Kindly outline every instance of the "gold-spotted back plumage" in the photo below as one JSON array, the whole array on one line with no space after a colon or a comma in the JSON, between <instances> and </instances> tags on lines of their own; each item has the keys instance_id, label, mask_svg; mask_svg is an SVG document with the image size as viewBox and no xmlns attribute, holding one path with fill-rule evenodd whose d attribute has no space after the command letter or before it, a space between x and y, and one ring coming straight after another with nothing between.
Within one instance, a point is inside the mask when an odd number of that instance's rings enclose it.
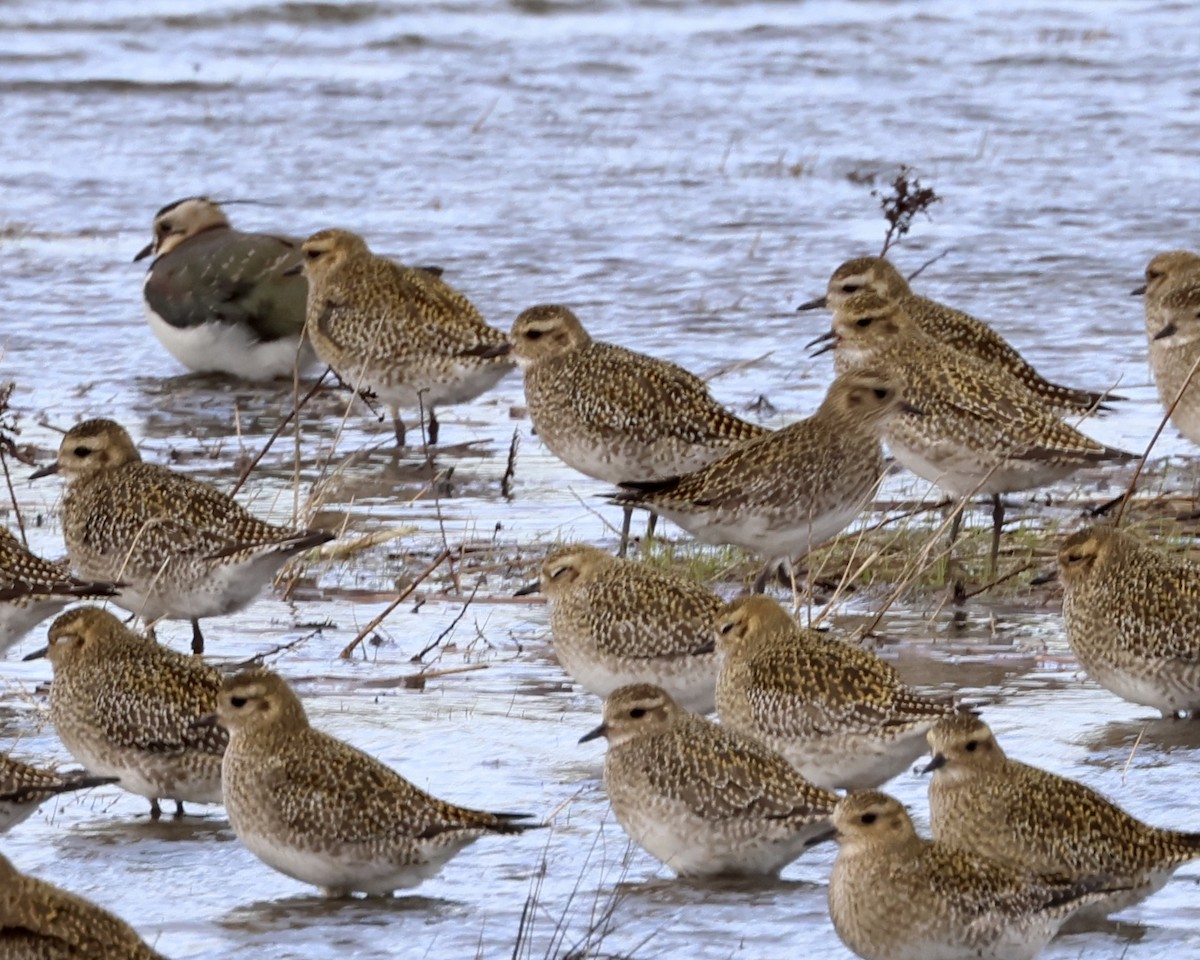
<instances>
[{"instance_id":1,"label":"gold-spotted back plumage","mask_svg":"<svg viewBox=\"0 0 1200 960\"><path fill-rule=\"evenodd\" d=\"M865 960L1033 960L1065 922L1079 910L1103 898L1113 886L1105 876L1073 881L1033 874L937 841L920 838L903 806L892 797L874 790L849 794L838 803L832 819L838 834L839 852L829 880L829 909L835 929L845 945Z\"/></svg>"},{"instance_id":2,"label":"gold-spotted back plumage","mask_svg":"<svg viewBox=\"0 0 1200 960\"><path fill-rule=\"evenodd\" d=\"M428 269L411 268L372 253L363 238L347 230L329 229L312 234L303 244L303 268L309 284L306 329L318 357L354 389L372 391L392 410L398 444L405 445L406 431L399 408L422 410L428 421L428 443L439 440L436 407L469 401L490 389L514 367L505 355L507 343L504 333L489 326L471 302Z\"/></svg>"},{"instance_id":3,"label":"gold-spotted back plumage","mask_svg":"<svg viewBox=\"0 0 1200 960\"><path fill-rule=\"evenodd\" d=\"M591 477L612 483L660 479L696 470L736 445L764 434L765 429L735 416L713 399L704 381L673 363L590 338L574 313L562 305L541 305L527 309L516 318L511 334L513 356L524 370L526 400L539 439L567 465Z\"/></svg>"},{"instance_id":4,"label":"gold-spotted back plumage","mask_svg":"<svg viewBox=\"0 0 1200 960\"><path fill-rule=\"evenodd\" d=\"M646 681L661 686L687 710L703 713L713 710L717 660L711 648L711 623L723 601L702 585L634 561L619 559L594 547L576 544L552 550L541 565L540 588L551 600L550 622L555 655L565 670L588 691L605 698L619 687Z\"/></svg>"},{"instance_id":5,"label":"gold-spotted back plumage","mask_svg":"<svg viewBox=\"0 0 1200 960\"><path fill-rule=\"evenodd\" d=\"M221 803L220 769L227 738L223 731L195 726L196 721L215 711L222 675L199 659L172 651L150 638L126 628L113 614L96 607L81 607L62 614L50 627L48 648L32 656L45 655L52 664L54 675L50 691L50 717L58 736L72 756L94 775L119 778L121 788L150 799L153 817L159 814L158 799L174 799L180 812L183 802Z\"/></svg>"},{"instance_id":6,"label":"gold-spotted back plumage","mask_svg":"<svg viewBox=\"0 0 1200 960\"><path fill-rule=\"evenodd\" d=\"M151 949L131 927L113 914L93 903L46 882L20 872L4 856L0 854L0 957L4 960L165 960L162 955Z\"/></svg>"},{"instance_id":7,"label":"gold-spotted back plumage","mask_svg":"<svg viewBox=\"0 0 1200 960\"><path fill-rule=\"evenodd\" d=\"M706 382L678 365L616 345L593 340L572 310L560 305L537 305L520 313L511 330L512 354L523 369L525 394L530 417L539 440L560 460L589 477L615 484L658 480L697 470L739 445L766 433L766 429L735 416L712 397ZM631 507L626 506L622 535L622 554L628 537Z\"/></svg>"},{"instance_id":8,"label":"gold-spotted back plumage","mask_svg":"<svg viewBox=\"0 0 1200 960\"><path fill-rule=\"evenodd\" d=\"M65 564L52 563L32 553L6 528L0 527L0 655L15 644L33 627L77 599L113 596L118 591L111 583L87 581L71 576Z\"/></svg>"},{"instance_id":9,"label":"gold-spotted back plumage","mask_svg":"<svg viewBox=\"0 0 1200 960\"><path fill-rule=\"evenodd\" d=\"M236 612L250 604L290 558L334 538L326 531L280 527L260 520L224 493L209 484L142 460L128 433L112 420L96 419L77 424L63 438L55 464L34 474L61 473L68 482L62 510L64 535L73 568L83 577L122 582L114 602L151 623L162 618L191 621L193 628L193 653L204 651L199 619Z\"/></svg>"},{"instance_id":10,"label":"gold-spotted back plumage","mask_svg":"<svg viewBox=\"0 0 1200 960\"><path fill-rule=\"evenodd\" d=\"M835 269L828 282L825 298L805 304L801 309L825 305L834 312L853 295L866 291L898 302L921 330L941 344L1008 372L1034 394L1056 409L1078 413L1090 411L1107 399L1121 399L1110 395L1063 386L1047 380L1013 347L989 325L966 313L913 293L909 284L890 261L882 257L864 257L848 260Z\"/></svg>"},{"instance_id":11,"label":"gold-spotted back plumage","mask_svg":"<svg viewBox=\"0 0 1200 960\"><path fill-rule=\"evenodd\" d=\"M1128 701L1155 707L1167 717L1200 712L1200 566L1184 558L1170 555L1143 542L1130 533L1104 526L1092 526L1069 536L1058 550L1058 568L1064 590L1063 611L1068 640L1083 669L1093 680Z\"/></svg>"},{"instance_id":12,"label":"gold-spotted back plumage","mask_svg":"<svg viewBox=\"0 0 1200 960\"><path fill-rule=\"evenodd\" d=\"M856 789L878 786L905 770L924 750L926 732L939 720L957 709L949 698L923 695L904 684L891 666L870 652L825 633L802 628L776 600L756 594L733 601L718 612L714 625L720 664L716 696L717 711L722 725L755 739L781 754L807 779L827 789Z\"/></svg>"},{"instance_id":13,"label":"gold-spotted back plumage","mask_svg":"<svg viewBox=\"0 0 1200 960\"><path fill-rule=\"evenodd\" d=\"M224 681L216 719L231 735L223 770L224 801L231 825L245 847L271 867L295 879L318 886L330 896L343 896L355 891L379 896L413 886L434 875L458 851L485 834L517 834L532 826L516 822L528 815L485 812L459 807L425 793L382 762L311 726L301 703L282 677L260 669L245 671Z\"/></svg>"},{"instance_id":14,"label":"gold-spotted back plumage","mask_svg":"<svg viewBox=\"0 0 1200 960\"><path fill-rule=\"evenodd\" d=\"M1006 370L940 344L916 325L902 304L867 291L850 296L834 313L837 357L850 368L865 366L884 369L900 379L906 400L922 411L920 417L902 413L888 421L884 437L895 458L911 471L958 498L978 493L992 496L993 505L992 567L997 556L1003 515L1001 494L1032 489L1063 479L1084 466L1135 459L1132 455L1096 442L1060 419L1046 402L1033 394Z\"/></svg>"},{"instance_id":15,"label":"gold-spotted back plumage","mask_svg":"<svg viewBox=\"0 0 1200 960\"><path fill-rule=\"evenodd\" d=\"M0 835L27 818L43 803L55 796L114 782L116 778L92 776L83 771L63 772L35 767L6 754L0 754Z\"/></svg>"},{"instance_id":16,"label":"gold-spotted back plumage","mask_svg":"<svg viewBox=\"0 0 1200 960\"><path fill-rule=\"evenodd\" d=\"M1145 302L1149 362L1161 403L1166 410L1171 410L1171 423L1190 441L1200 444L1200 257L1196 257L1190 269L1163 274L1163 280L1148 285Z\"/></svg>"},{"instance_id":17,"label":"gold-spotted back plumage","mask_svg":"<svg viewBox=\"0 0 1200 960\"><path fill-rule=\"evenodd\" d=\"M604 736L609 740L605 761L605 784L615 816L632 839L680 876L775 875L810 846L831 836L828 817L838 797L805 781L781 758L755 741L684 710L662 689L647 683L620 687L605 701L602 724L582 738L581 742Z\"/></svg>"},{"instance_id":18,"label":"gold-spotted back plumage","mask_svg":"<svg viewBox=\"0 0 1200 960\"><path fill-rule=\"evenodd\" d=\"M846 528L871 500L885 469L880 438L889 419L907 407L896 377L865 368L841 375L831 384L820 407L811 417L747 442L696 472L656 482L622 484L623 492L614 499L617 503L642 505L663 514L706 543L735 545L765 556L768 562L754 587L760 591L777 564L808 553Z\"/></svg>"},{"instance_id":19,"label":"gold-spotted back plumage","mask_svg":"<svg viewBox=\"0 0 1200 960\"><path fill-rule=\"evenodd\" d=\"M1005 862L1019 869L1076 880L1103 875L1130 888L1089 906L1085 912L1091 917L1101 917L1136 902L1163 888L1176 868L1200 857L1200 833L1186 833L1150 827L1080 782L1007 758L987 724L975 716L958 716L940 721L928 734L933 775L929 790L932 833L939 841Z\"/></svg>"}]
</instances>

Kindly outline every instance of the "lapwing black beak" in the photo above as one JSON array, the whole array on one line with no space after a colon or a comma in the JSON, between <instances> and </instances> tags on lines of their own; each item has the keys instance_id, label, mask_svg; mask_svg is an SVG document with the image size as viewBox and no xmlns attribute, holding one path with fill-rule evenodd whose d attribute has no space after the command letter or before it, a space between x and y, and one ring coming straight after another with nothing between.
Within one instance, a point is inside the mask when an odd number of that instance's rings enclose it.
<instances>
[{"instance_id":1,"label":"lapwing black beak","mask_svg":"<svg viewBox=\"0 0 1200 960\"><path fill-rule=\"evenodd\" d=\"M531 595L540 592L541 588L540 580L536 580L531 583L524 586L517 590L513 595L518 597Z\"/></svg>"},{"instance_id":2,"label":"lapwing black beak","mask_svg":"<svg viewBox=\"0 0 1200 960\"><path fill-rule=\"evenodd\" d=\"M1134 288L1131 292L1131 296L1141 296L1145 294L1147 289L1147 284L1142 284L1141 286Z\"/></svg>"},{"instance_id":3,"label":"lapwing black beak","mask_svg":"<svg viewBox=\"0 0 1200 960\"><path fill-rule=\"evenodd\" d=\"M1152 339L1156 341L1167 338L1174 335L1178 330L1177 325L1173 323L1169 323L1153 335Z\"/></svg>"},{"instance_id":4,"label":"lapwing black beak","mask_svg":"<svg viewBox=\"0 0 1200 960\"><path fill-rule=\"evenodd\" d=\"M46 646L33 651L22 658L23 661L30 661L47 657L49 648L50 647Z\"/></svg>"},{"instance_id":5,"label":"lapwing black beak","mask_svg":"<svg viewBox=\"0 0 1200 960\"><path fill-rule=\"evenodd\" d=\"M1042 585L1056 581L1059 575L1058 570L1056 569L1039 575L1030 580L1030 585Z\"/></svg>"},{"instance_id":6,"label":"lapwing black beak","mask_svg":"<svg viewBox=\"0 0 1200 960\"><path fill-rule=\"evenodd\" d=\"M213 727L218 724L218 714L214 712L191 721L188 725L188 729L197 729Z\"/></svg>"},{"instance_id":7,"label":"lapwing black beak","mask_svg":"<svg viewBox=\"0 0 1200 960\"><path fill-rule=\"evenodd\" d=\"M303 263L299 263L284 271L282 275L288 277L300 275L303 270Z\"/></svg>"},{"instance_id":8,"label":"lapwing black beak","mask_svg":"<svg viewBox=\"0 0 1200 960\"><path fill-rule=\"evenodd\" d=\"M796 308L796 312L804 312L827 307L827 297L823 295L817 298L807 301Z\"/></svg>"},{"instance_id":9,"label":"lapwing black beak","mask_svg":"<svg viewBox=\"0 0 1200 960\"><path fill-rule=\"evenodd\" d=\"M901 401L898 406L898 411L915 416L922 417L925 415L923 410L905 401Z\"/></svg>"},{"instance_id":10,"label":"lapwing black beak","mask_svg":"<svg viewBox=\"0 0 1200 960\"><path fill-rule=\"evenodd\" d=\"M137 262L142 260L151 255L155 249L155 242L152 241L139 251L134 257L132 262Z\"/></svg>"},{"instance_id":11,"label":"lapwing black beak","mask_svg":"<svg viewBox=\"0 0 1200 960\"><path fill-rule=\"evenodd\" d=\"M58 463L54 462L33 472L28 479L35 480L58 473L59 469Z\"/></svg>"}]
</instances>

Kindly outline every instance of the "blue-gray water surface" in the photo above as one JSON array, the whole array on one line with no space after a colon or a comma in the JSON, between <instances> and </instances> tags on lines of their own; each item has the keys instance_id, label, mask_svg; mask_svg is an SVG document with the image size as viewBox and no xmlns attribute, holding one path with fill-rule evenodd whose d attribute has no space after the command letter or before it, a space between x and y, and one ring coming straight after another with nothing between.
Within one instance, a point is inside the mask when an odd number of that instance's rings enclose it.
<instances>
[{"instance_id":1,"label":"blue-gray water surface","mask_svg":"<svg viewBox=\"0 0 1200 960\"><path fill-rule=\"evenodd\" d=\"M157 207L188 194L264 201L229 209L239 226L303 235L334 224L364 233L375 250L412 263L435 263L500 327L533 302L569 302L593 333L710 373L718 397L773 426L814 410L831 371L801 348L828 320L794 311L844 258L878 252L883 234L877 191L906 163L943 198L891 256L906 272L947 250L917 281L919 289L989 320L1057 381L1116 387L1129 401L1083 429L1110 444L1141 451L1161 418L1146 366L1140 302L1129 295L1155 251L1197 246L1200 18L1191 2L821 0L799 3L445 0L426 4L148 0L0 2L1 377L14 380L23 441L48 458L63 428L86 416L120 419L151 458L229 486L290 404L290 390L188 377L154 340L141 315L139 251ZM348 539L397 528L399 539L312 567L292 600L276 594L207 627L211 654L230 663L287 644L270 661L299 686L316 724L385 759L422 787L456 802L553 816L546 830L476 843L410 898L332 903L262 865L237 843L219 808L180 822L147 823L143 801L107 788L52 804L2 840L15 864L116 910L170 958L561 957L582 942L578 956L847 958L824 909L831 847L804 856L776 883L749 887L682 884L626 841L608 813L600 778L602 747L575 741L597 721L599 703L565 679L548 647L544 605L496 601L547 544L572 537L612 545L614 517L598 485L559 466L531 435L516 374L478 401L444 412L442 433L455 474L435 499L414 466L391 457L388 426L336 393L322 396L267 457L239 498L281 522L300 509L345 521ZM990 702L985 713L1011 754L1082 778L1155 823L1197 830L1200 730L1119 701L1079 675L1055 610L974 605L957 625L932 610L897 607L883 625L898 667L911 682ZM1200 957L1195 866L1113 928L1059 938L1048 958ZM38 629L0 665L0 743L39 758L67 760L46 719L47 664L18 660L45 635ZM444 578L386 619L364 656L344 662L336 654L445 543L482 558L462 579L478 598L465 612ZM37 550L60 557L59 486L15 468L16 493ZM924 781L905 775L889 786L924 824ZM449 672L412 687L413 655L449 630L424 665ZM512 431L520 435L512 500L498 494ZM531 933L514 954L523 906L536 890ZM1187 455L1190 448L1168 428L1155 455ZM165 624L159 635L183 649L187 625ZM611 904L611 929L587 935ZM870 598L847 604L845 614L870 613Z\"/></svg>"}]
</instances>

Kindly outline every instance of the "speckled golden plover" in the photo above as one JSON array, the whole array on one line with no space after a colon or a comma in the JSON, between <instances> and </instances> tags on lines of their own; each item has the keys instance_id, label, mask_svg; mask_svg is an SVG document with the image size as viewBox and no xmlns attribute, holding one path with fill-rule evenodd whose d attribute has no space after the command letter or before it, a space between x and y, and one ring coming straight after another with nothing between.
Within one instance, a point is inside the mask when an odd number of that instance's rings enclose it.
<instances>
[{"instance_id":1,"label":"speckled golden plover","mask_svg":"<svg viewBox=\"0 0 1200 960\"><path fill-rule=\"evenodd\" d=\"M1086 908L1082 913L1098 917L1121 909L1161 889L1178 867L1200 857L1200 835L1156 828L1139 821L1095 791L1074 780L1007 758L987 725L975 716L959 716L941 721L928 735L932 758L925 771L933 771L929 792L932 834L939 841L1005 862L1019 869L1078 881L1102 875L1130 888Z\"/></svg>"},{"instance_id":2,"label":"speckled golden plover","mask_svg":"<svg viewBox=\"0 0 1200 960\"><path fill-rule=\"evenodd\" d=\"M716 644L720 662L716 696L718 714L722 725L757 740L784 756L807 780L828 789L857 789L881 785L910 766L925 750L926 733L940 719L957 710L951 698L924 695L902 683L894 669L875 654L829 634L801 627L774 598L757 595L735 600L720 610L715 619Z\"/></svg>"},{"instance_id":3,"label":"speckled golden plover","mask_svg":"<svg viewBox=\"0 0 1200 960\"><path fill-rule=\"evenodd\" d=\"M469 401L490 389L514 368L511 360L494 351L507 345L505 334L489 326L469 300L429 270L404 266L372 253L363 238L347 230L329 229L312 234L303 244L303 271L309 282L306 331L318 355L351 389L372 392L391 410L398 445L405 445L406 431L400 408L422 410L428 423L428 443L438 443L437 407Z\"/></svg>"},{"instance_id":4,"label":"speckled golden plover","mask_svg":"<svg viewBox=\"0 0 1200 960\"><path fill-rule=\"evenodd\" d=\"M745 443L696 472L661 481L622 484L623 491L614 498L617 503L646 506L666 516L700 540L711 544L731 544L764 556L768 560L753 589L760 592L777 568L821 545L848 527L872 500L884 468L880 437L888 421L900 411L918 419L921 412L902 397L896 377L863 368L837 377L818 410L808 418Z\"/></svg>"},{"instance_id":5,"label":"speckled golden plover","mask_svg":"<svg viewBox=\"0 0 1200 960\"><path fill-rule=\"evenodd\" d=\"M615 817L632 839L681 877L736 875L773 876L811 846L832 836L829 818L838 796L814 786L798 775L783 758L750 739L684 710L661 689L647 683L618 688L604 703L602 724L581 738L582 743L602 736L608 739L603 778Z\"/></svg>"},{"instance_id":6,"label":"speckled golden plover","mask_svg":"<svg viewBox=\"0 0 1200 960\"><path fill-rule=\"evenodd\" d=\"M68 482L62 510L64 535L72 567L83 577L122 582L123 586L113 601L151 624L160 619L189 620L193 629L193 653L204 651L199 619L237 612L251 603L289 559L335 537L325 531L279 527L260 520L214 486L142 460L128 433L112 420L96 419L77 424L63 437L55 464L33 473L34 478L60 472Z\"/></svg>"},{"instance_id":7,"label":"speckled golden plover","mask_svg":"<svg viewBox=\"0 0 1200 960\"><path fill-rule=\"evenodd\" d=\"M7 858L0 854L0 958L7 960L159 960L166 959L149 947L131 927L113 914L91 902L29 875L19 872Z\"/></svg>"},{"instance_id":8,"label":"speckled golden plover","mask_svg":"<svg viewBox=\"0 0 1200 960\"><path fill-rule=\"evenodd\" d=\"M293 375L298 363L303 371L316 360L309 345L301 347L308 287L302 277L285 275L288 269L300 264L299 243L278 236L234 230L221 204L206 197L187 197L162 207L153 218L153 240L135 256L135 261L154 255L143 286L145 315L154 334L173 357L194 372L222 372L256 381Z\"/></svg>"},{"instance_id":9,"label":"speckled golden plover","mask_svg":"<svg viewBox=\"0 0 1200 960\"><path fill-rule=\"evenodd\" d=\"M1008 371L1028 389L1056 409L1081 413L1097 408L1105 400L1123 399L1106 393L1097 393L1059 385L1046 380L1003 337L987 324L966 313L913 293L907 281L888 259L881 257L862 257L846 261L835 270L828 281L826 295L801 305L799 311L826 307L835 312L851 296L866 291L899 302L918 327L941 344ZM811 342L809 346L832 338L833 333L827 333Z\"/></svg>"},{"instance_id":10,"label":"speckled golden plover","mask_svg":"<svg viewBox=\"0 0 1200 960\"><path fill-rule=\"evenodd\" d=\"M172 651L152 639L129 630L115 616L97 607L82 607L64 613L50 626L48 647L25 658L48 657L54 670L50 693L50 717L59 738L73 757L93 775L116 778L123 789L151 800L151 817L160 816L159 799L175 800L179 814L184 802L221 803L221 761L228 738L222 730L194 726L196 722L214 712L221 683L220 673L197 658Z\"/></svg>"},{"instance_id":11,"label":"speckled golden plover","mask_svg":"<svg viewBox=\"0 0 1200 960\"><path fill-rule=\"evenodd\" d=\"M1070 535L1058 550L1058 569L1064 592L1063 610L1068 640L1083 669L1093 680L1125 700L1156 708L1166 717L1200 712L1200 566L1182 557L1167 554L1144 543L1129 533L1104 526L1093 526Z\"/></svg>"},{"instance_id":12,"label":"speckled golden plover","mask_svg":"<svg viewBox=\"0 0 1200 960\"><path fill-rule=\"evenodd\" d=\"M376 759L311 726L301 703L282 677L264 670L248 670L225 680L215 720L229 732L230 741L223 768L224 803L233 829L244 845L264 863L294 879L317 886L331 897L358 892L380 896L415 886L439 872L443 865L467 845L488 834L516 834L535 825L522 823L529 815L485 812L459 807L431 796Z\"/></svg>"},{"instance_id":13,"label":"speckled golden plover","mask_svg":"<svg viewBox=\"0 0 1200 960\"><path fill-rule=\"evenodd\" d=\"M65 564L52 563L33 554L6 528L0 527L0 655L14 645L34 626L60 611L70 603L83 598L100 598L114 595L118 590L110 583L90 582L71 576Z\"/></svg>"},{"instance_id":14,"label":"speckled golden plover","mask_svg":"<svg viewBox=\"0 0 1200 960\"><path fill-rule=\"evenodd\" d=\"M687 710L703 713L713 710L717 667L711 641L712 622L723 601L700 584L640 563L616 558L598 548L577 544L553 549L542 563L539 583L521 593L539 589L552 601L550 621L554 651L561 666L587 691L604 698L621 686L646 682L662 687Z\"/></svg>"},{"instance_id":15,"label":"speckled golden plover","mask_svg":"<svg viewBox=\"0 0 1200 960\"><path fill-rule=\"evenodd\" d=\"M954 496L989 495L993 503L992 568L996 562L1004 510L1001 494L1032 489L1067 477L1082 467L1133 459L1133 455L1097 443L1060 419L1046 402L1033 394L1007 370L947 347L920 330L899 303L866 291L849 297L835 312L833 325L837 357L850 368L866 367L886 369L901 381L905 399L921 411L921 417L902 413L887 422L883 436L896 459L908 469Z\"/></svg>"},{"instance_id":16,"label":"speckled golden plover","mask_svg":"<svg viewBox=\"0 0 1200 960\"><path fill-rule=\"evenodd\" d=\"M26 819L42 804L53 797L80 790L116 782L116 777L93 776L81 771L58 771L36 767L5 754L0 754L0 835Z\"/></svg>"},{"instance_id":17,"label":"speckled golden plover","mask_svg":"<svg viewBox=\"0 0 1200 960\"><path fill-rule=\"evenodd\" d=\"M1105 896L1107 877L1070 881L1034 875L940 842L919 838L906 811L896 799L875 790L849 794L838 803L832 816L840 849L829 882L829 908L834 927L844 944L864 960L1033 960L1074 913Z\"/></svg>"},{"instance_id":18,"label":"speckled golden plover","mask_svg":"<svg viewBox=\"0 0 1200 960\"><path fill-rule=\"evenodd\" d=\"M560 305L537 305L520 313L511 330L511 353L524 371L524 389L530 417L539 440L561 461L589 477L615 484L663 479L697 470L739 445L765 433L764 428L735 416L712 397L705 382L678 365L610 343L593 340L572 310ZM622 531L622 554L627 540L631 508L627 508Z\"/></svg>"},{"instance_id":19,"label":"speckled golden plover","mask_svg":"<svg viewBox=\"0 0 1200 960\"><path fill-rule=\"evenodd\" d=\"M1149 362L1161 403L1169 411L1172 424L1190 441L1200 444L1200 262L1190 271L1151 295L1148 291L1145 303Z\"/></svg>"}]
</instances>

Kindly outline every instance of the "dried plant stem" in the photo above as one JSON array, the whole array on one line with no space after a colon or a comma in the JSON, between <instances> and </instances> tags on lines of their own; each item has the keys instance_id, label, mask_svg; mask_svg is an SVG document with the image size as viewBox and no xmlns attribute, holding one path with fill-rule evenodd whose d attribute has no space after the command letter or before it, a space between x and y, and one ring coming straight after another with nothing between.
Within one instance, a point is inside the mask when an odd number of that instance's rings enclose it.
<instances>
[{"instance_id":1,"label":"dried plant stem","mask_svg":"<svg viewBox=\"0 0 1200 960\"><path fill-rule=\"evenodd\" d=\"M1151 452L1174 412L1200 366L1200 356L1197 360L1193 363L1185 380L1171 404L1167 409L1139 461L1121 502L1113 522L1113 527L1119 527L1123 518L1126 506L1131 498Z\"/></svg>"},{"instance_id":2,"label":"dried plant stem","mask_svg":"<svg viewBox=\"0 0 1200 960\"><path fill-rule=\"evenodd\" d=\"M372 632L402 603L416 590L418 586L434 573L439 566L450 557L451 551L447 548L443 548L429 565L419 573L412 583L399 593L397 597L358 634L339 654L339 658L348 659L367 636Z\"/></svg>"},{"instance_id":3,"label":"dried plant stem","mask_svg":"<svg viewBox=\"0 0 1200 960\"><path fill-rule=\"evenodd\" d=\"M316 380L307 392L294 404L292 409L279 423L263 447L244 469L229 494L233 497L240 490L251 473L304 404L312 397L323 384L331 369L327 367L320 377Z\"/></svg>"},{"instance_id":4,"label":"dried plant stem","mask_svg":"<svg viewBox=\"0 0 1200 960\"><path fill-rule=\"evenodd\" d=\"M2 467L14 515L16 519L22 543L28 548L28 541L22 515L14 489L8 464L7 457L2 449L0 449L0 467Z\"/></svg>"}]
</instances>

